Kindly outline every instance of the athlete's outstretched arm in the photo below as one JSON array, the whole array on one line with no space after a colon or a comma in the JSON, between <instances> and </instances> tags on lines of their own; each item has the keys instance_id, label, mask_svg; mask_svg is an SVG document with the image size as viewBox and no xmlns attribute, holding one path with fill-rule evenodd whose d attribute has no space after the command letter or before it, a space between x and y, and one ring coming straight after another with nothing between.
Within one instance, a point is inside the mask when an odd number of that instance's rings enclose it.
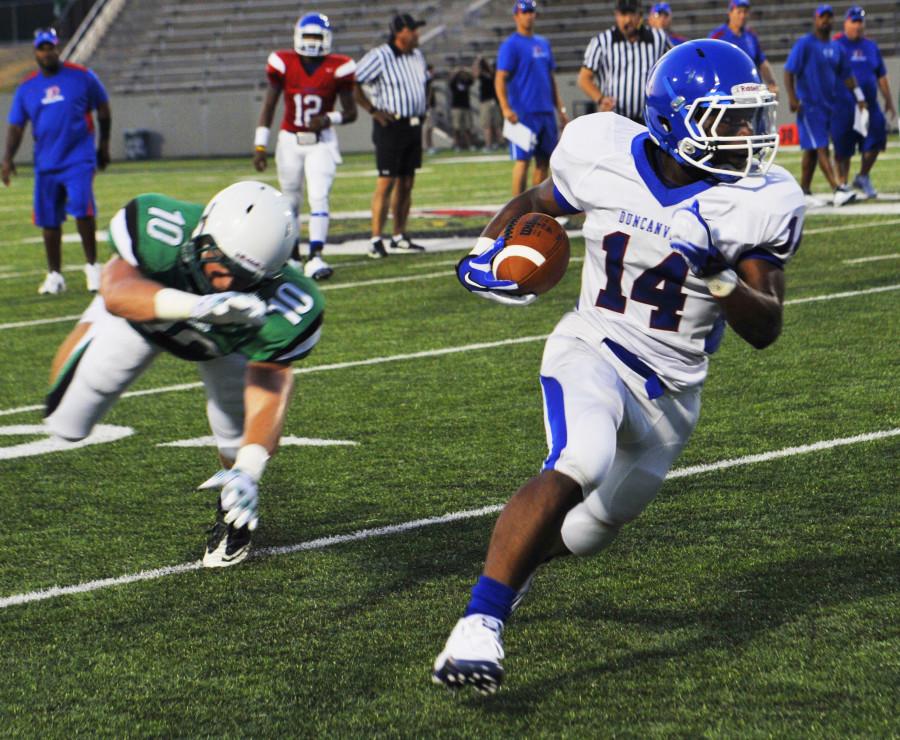
<instances>
[{"instance_id":1,"label":"athlete's outstretched arm","mask_svg":"<svg viewBox=\"0 0 900 740\"><path fill-rule=\"evenodd\" d=\"M481 236L496 239L511 219L530 212L539 212L554 216L568 215L572 212L562 209L554 196L554 186L552 178L549 178L542 183L516 196L498 211L482 232Z\"/></svg>"}]
</instances>

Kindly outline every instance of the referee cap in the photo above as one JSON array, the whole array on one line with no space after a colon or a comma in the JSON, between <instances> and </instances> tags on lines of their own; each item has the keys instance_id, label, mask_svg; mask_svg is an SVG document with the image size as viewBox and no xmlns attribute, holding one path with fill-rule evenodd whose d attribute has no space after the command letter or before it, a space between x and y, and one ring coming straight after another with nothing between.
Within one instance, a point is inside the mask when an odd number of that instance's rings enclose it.
<instances>
[{"instance_id":1,"label":"referee cap","mask_svg":"<svg viewBox=\"0 0 900 740\"><path fill-rule=\"evenodd\" d=\"M413 30L417 29L422 26L426 25L426 21L414 19L409 13L402 13L394 16L390 24L390 29L392 33L398 33L406 28Z\"/></svg>"},{"instance_id":2,"label":"referee cap","mask_svg":"<svg viewBox=\"0 0 900 740\"><path fill-rule=\"evenodd\" d=\"M43 44L48 43L56 46L59 42L58 36L54 28L40 28L35 30L34 35L34 48L38 48Z\"/></svg>"}]
</instances>

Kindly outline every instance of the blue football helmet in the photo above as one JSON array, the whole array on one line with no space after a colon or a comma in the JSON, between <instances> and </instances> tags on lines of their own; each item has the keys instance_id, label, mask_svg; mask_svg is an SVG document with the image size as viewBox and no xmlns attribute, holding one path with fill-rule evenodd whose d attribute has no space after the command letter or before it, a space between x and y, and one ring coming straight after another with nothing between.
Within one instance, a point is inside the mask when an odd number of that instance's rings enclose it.
<instances>
[{"instance_id":1,"label":"blue football helmet","mask_svg":"<svg viewBox=\"0 0 900 740\"><path fill-rule=\"evenodd\" d=\"M308 13L300 18L295 27L294 34L294 49L299 55L314 57L324 56L330 53L332 42L332 31L330 21L326 15L319 13Z\"/></svg>"},{"instance_id":2,"label":"blue football helmet","mask_svg":"<svg viewBox=\"0 0 900 740\"><path fill-rule=\"evenodd\" d=\"M734 180L741 177L766 174L773 161L778 148L778 137L775 127L776 98L761 82L758 71L749 56L733 44L719 40L703 39L678 45L660 58L651 70L646 87L644 118L652 140L680 163L701 169L722 180Z\"/></svg>"}]
</instances>

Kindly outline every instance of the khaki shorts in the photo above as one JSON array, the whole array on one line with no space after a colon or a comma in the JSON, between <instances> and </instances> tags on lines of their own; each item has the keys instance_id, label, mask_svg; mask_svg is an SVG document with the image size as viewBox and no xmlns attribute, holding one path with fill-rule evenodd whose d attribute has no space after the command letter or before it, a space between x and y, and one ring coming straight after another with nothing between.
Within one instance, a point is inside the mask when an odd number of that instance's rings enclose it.
<instances>
[{"instance_id":1,"label":"khaki shorts","mask_svg":"<svg viewBox=\"0 0 900 740\"><path fill-rule=\"evenodd\" d=\"M471 130L473 122L473 115L471 109L453 108L451 110L451 122L453 130L466 131Z\"/></svg>"},{"instance_id":2,"label":"khaki shorts","mask_svg":"<svg viewBox=\"0 0 900 740\"><path fill-rule=\"evenodd\" d=\"M499 106L495 100L484 101L479 103L479 126L483 129L494 128L499 129L501 125L501 119Z\"/></svg>"}]
</instances>

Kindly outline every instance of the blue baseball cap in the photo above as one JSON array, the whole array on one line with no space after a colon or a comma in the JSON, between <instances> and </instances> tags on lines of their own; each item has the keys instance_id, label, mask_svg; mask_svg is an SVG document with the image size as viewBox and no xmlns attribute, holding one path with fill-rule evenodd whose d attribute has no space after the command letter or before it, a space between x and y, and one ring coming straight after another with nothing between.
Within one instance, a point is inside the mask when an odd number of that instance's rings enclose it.
<instances>
[{"instance_id":1,"label":"blue baseball cap","mask_svg":"<svg viewBox=\"0 0 900 740\"><path fill-rule=\"evenodd\" d=\"M525 13L536 12L537 9L536 0L516 0L513 6L513 15L520 12Z\"/></svg>"},{"instance_id":2,"label":"blue baseball cap","mask_svg":"<svg viewBox=\"0 0 900 740\"><path fill-rule=\"evenodd\" d=\"M659 2L652 6L651 14L662 14L671 15L671 8L669 2Z\"/></svg>"},{"instance_id":3,"label":"blue baseball cap","mask_svg":"<svg viewBox=\"0 0 900 740\"><path fill-rule=\"evenodd\" d=\"M750 0L731 0L729 4L729 9L739 7L749 8L751 5Z\"/></svg>"},{"instance_id":4,"label":"blue baseball cap","mask_svg":"<svg viewBox=\"0 0 900 740\"><path fill-rule=\"evenodd\" d=\"M854 21L863 22L865 19L865 12L863 8L859 6L851 6L846 12L845 18Z\"/></svg>"},{"instance_id":5,"label":"blue baseball cap","mask_svg":"<svg viewBox=\"0 0 900 740\"><path fill-rule=\"evenodd\" d=\"M59 41L56 31L52 28L41 28L34 31L34 48L39 48L42 44L47 43L54 45L58 45Z\"/></svg>"},{"instance_id":6,"label":"blue baseball cap","mask_svg":"<svg viewBox=\"0 0 900 740\"><path fill-rule=\"evenodd\" d=\"M815 16L819 17L826 14L834 15L833 9L830 4L820 4L816 9Z\"/></svg>"}]
</instances>

